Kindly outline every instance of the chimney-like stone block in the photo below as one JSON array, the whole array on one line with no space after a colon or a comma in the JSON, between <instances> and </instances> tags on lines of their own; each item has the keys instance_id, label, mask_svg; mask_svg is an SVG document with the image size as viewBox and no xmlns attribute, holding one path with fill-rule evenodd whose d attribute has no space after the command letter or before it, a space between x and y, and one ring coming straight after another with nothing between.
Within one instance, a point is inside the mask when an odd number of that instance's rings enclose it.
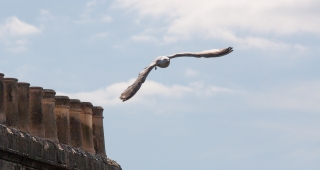
<instances>
[{"instance_id":1,"label":"chimney-like stone block","mask_svg":"<svg viewBox=\"0 0 320 170\"><path fill-rule=\"evenodd\" d=\"M57 133L59 142L65 144L70 145L70 128L69 109L69 102L70 100L68 96L56 96L55 99L55 112L57 129Z\"/></svg>"},{"instance_id":2,"label":"chimney-like stone block","mask_svg":"<svg viewBox=\"0 0 320 170\"><path fill-rule=\"evenodd\" d=\"M42 93L43 89L42 87L32 86L30 87L29 88L29 103L30 121L30 133L35 136L42 138L44 138L45 137L44 128L43 114L42 103L43 98Z\"/></svg>"},{"instance_id":3,"label":"chimney-like stone block","mask_svg":"<svg viewBox=\"0 0 320 170\"><path fill-rule=\"evenodd\" d=\"M18 85L18 105L19 123L19 127L21 131L28 133L30 133L30 121L29 98L29 90L30 84L28 83L22 82L18 82L17 87Z\"/></svg>"},{"instance_id":4,"label":"chimney-like stone block","mask_svg":"<svg viewBox=\"0 0 320 170\"><path fill-rule=\"evenodd\" d=\"M6 120L6 125L14 128L19 129L19 123L18 104L18 97L17 93L18 93L17 83L18 79L14 78L4 78L4 104Z\"/></svg>"},{"instance_id":5,"label":"chimney-like stone block","mask_svg":"<svg viewBox=\"0 0 320 170\"><path fill-rule=\"evenodd\" d=\"M70 129L71 145L75 147L82 148L82 141L81 124L80 116L81 114L81 104L80 100L76 99L70 99L69 105L70 107L69 113L70 121Z\"/></svg>"},{"instance_id":6,"label":"chimney-like stone block","mask_svg":"<svg viewBox=\"0 0 320 170\"><path fill-rule=\"evenodd\" d=\"M80 115L82 134L82 145L83 145L82 149L91 153L95 153L93 141L92 121L92 107L93 107L92 103L88 102L81 102L81 117Z\"/></svg>"},{"instance_id":7,"label":"chimney-like stone block","mask_svg":"<svg viewBox=\"0 0 320 170\"><path fill-rule=\"evenodd\" d=\"M2 73L0 73L0 124L5 124L6 122L5 110L4 103L4 84L3 80L4 74Z\"/></svg>"},{"instance_id":8,"label":"chimney-like stone block","mask_svg":"<svg viewBox=\"0 0 320 170\"><path fill-rule=\"evenodd\" d=\"M43 100L42 104L43 110L44 126L45 132L45 138L47 139L58 143L59 142L57 134L56 116L55 113L55 96L56 92L54 90L50 89L44 89L42 93L43 95Z\"/></svg>"},{"instance_id":9,"label":"chimney-like stone block","mask_svg":"<svg viewBox=\"0 0 320 170\"><path fill-rule=\"evenodd\" d=\"M94 147L96 154L98 154L102 156L108 156L106 155L105 146L104 136L103 119L103 108L99 106L94 106L92 110L93 112L92 122L93 130L93 137Z\"/></svg>"}]
</instances>

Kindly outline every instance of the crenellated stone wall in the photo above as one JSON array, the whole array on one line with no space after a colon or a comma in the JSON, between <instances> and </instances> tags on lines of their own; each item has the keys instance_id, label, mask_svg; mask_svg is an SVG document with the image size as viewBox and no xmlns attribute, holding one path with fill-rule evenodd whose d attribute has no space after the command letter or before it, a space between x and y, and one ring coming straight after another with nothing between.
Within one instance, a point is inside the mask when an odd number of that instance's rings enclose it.
<instances>
[{"instance_id":1,"label":"crenellated stone wall","mask_svg":"<svg viewBox=\"0 0 320 170\"><path fill-rule=\"evenodd\" d=\"M105 151L105 146L103 128L103 108L99 106L94 106L89 102L82 102L77 99L71 99L67 96L56 96L55 90L49 89L43 89L42 87L32 86L28 83L22 82L18 82L18 79L4 77L4 74L0 73L0 170L14 170L18 169L25 170L67 169L82 170L121 170L121 166L114 161L109 159Z\"/></svg>"}]
</instances>

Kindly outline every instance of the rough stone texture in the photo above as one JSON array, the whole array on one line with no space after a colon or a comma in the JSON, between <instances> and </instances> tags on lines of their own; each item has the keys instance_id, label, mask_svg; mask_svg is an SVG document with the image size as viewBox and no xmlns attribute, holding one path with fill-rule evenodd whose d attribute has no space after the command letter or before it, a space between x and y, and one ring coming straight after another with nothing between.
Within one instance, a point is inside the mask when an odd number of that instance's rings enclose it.
<instances>
[{"instance_id":1,"label":"rough stone texture","mask_svg":"<svg viewBox=\"0 0 320 170\"><path fill-rule=\"evenodd\" d=\"M43 138L45 137L44 128L43 114L42 103L42 98L43 100L42 93L43 89L42 87L32 86L30 87L29 88L29 99L30 121L30 133L35 136Z\"/></svg>"},{"instance_id":2,"label":"rough stone texture","mask_svg":"<svg viewBox=\"0 0 320 170\"><path fill-rule=\"evenodd\" d=\"M36 169L16 163L10 162L5 160L1 160L0 158L0 169L3 170L36 170Z\"/></svg>"},{"instance_id":3,"label":"rough stone texture","mask_svg":"<svg viewBox=\"0 0 320 170\"><path fill-rule=\"evenodd\" d=\"M121 166L115 161L108 158L107 157L107 162L108 170L122 170Z\"/></svg>"},{"instance_id":4,"label":"rough stone texture","mask_svg":"<svg viewBox=\"0 0 320 170\"><path fill-rule=\"evenodd\" d=\"M55 113L55 96L56 92L54 90L48 89L44 89L42 93L43 95L43 99L42 103L43 111L44 127L45 131L45 138L52 141L57 142L59 142L57 134L56 118Z\"/></svg>"},{"instance_id":5,"label":"rough stone texture","mask_svg":"<svg viewBox=\"0 0 320 170\"><path fill-rule=\"evenodd\" d=\"M70 128L69 109L69 102L70 100L68 96L56 96L55 98L56 102L55 103L55 113L56 117L57 133L59 142L61 143L70 145Z\"/></svg>"},{"instance_id":6,"label":"rough stone texture","mask_svg":"<svg viewBox=\"0 0 320 170\"><path fill-rule=\"evenodd\" d=\"M82 140L81 125L80 116L81 112L80 105L81 105L80 100L76 99L70 99L69 105L70 109L69 111L70 123L70 130L71 146L82 148Z\"/></svg>"},{"instance_id":7,"label":"rough stone texture","mask_svg":"<svg viewBox=\"0 0 320 170\"><path fill-rule=\"evenodd\" d=\"M60 144L47 140L36 137L20 131L13 128L10 128L0 124L0 170L5 170L72 170L122 170L120 165L114 161L100 155L90 153L77 148L62 144Z\"/></svg>"},{"instance_id":8,"label":"rough stone texture","mask_svg":"<svg viewBox=\"0 0 320 170\"><path fill-rule=\"evenodd\" d=\"M93 107L92 103L88 102L81 102L81 113L80 118L81 122L82 138L82 149L91 153L95 153L93 141L92 121L92 107Z\"/></svg>"},{"instance_id":9,"label":"rough stone texture","mask_svg":"<svg viewBox=\"0 0 320 170\"><path fill-rule=\"evenodd\" d=\"M19 82L17 83L18 89L18 105L19 123L19 128L20 130L25 132L30 133L30 121L29 102L29 88L30 84L29 83Z\"/></svg>"},{"instance_id":10,"label":"rough stone texture","mask_svg":"<svg viewBox=\"0 0 320 170\"><path fill-rule=\"evenodd\" d=\"M99 106L96 106L92 108L93 114L92 122L93 130L93 137L94 147L96 154L97 154L104 156L108 156L106 155L105 146L104 136L103 123L103 108Z\"/></svg>"},{"instance_id":11,"label":"rough stone texture","mask_svg":"<svg viewBox=\"0 0 320 170\"><path fill-rule=\"evenodd\" d=\"M0 124L5 124L6 122L5 110L4 105L4 87L3 80L4 74L2 73L0 73Z\"/></svg>"},{"instance_id":12,"label":"rough stone texture","mask_svg":"<svg viewBox=\"0 0 320 170\"><path fill-rule=\"evenodd\" d=\"M18 105L17 87L17 83L18 79L14 78L4 78L4 101L6 120L6 125L10 127L13 127L19 129L19 124Z\"/></svg>"}]
</instances>

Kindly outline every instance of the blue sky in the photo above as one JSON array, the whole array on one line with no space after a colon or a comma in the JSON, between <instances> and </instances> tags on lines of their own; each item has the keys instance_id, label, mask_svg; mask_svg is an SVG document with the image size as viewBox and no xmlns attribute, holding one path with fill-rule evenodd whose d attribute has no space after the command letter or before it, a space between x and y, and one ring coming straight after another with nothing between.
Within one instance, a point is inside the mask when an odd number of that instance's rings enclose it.
<instances>
[{"instance_id":1,"label":"blue sky","mask_svg":"<svg viewBox=\"0 0 320 170\"><path fill-rule=\"evenodd\" d=\"M31 1L12 1L2 0L0 14L0 70L5 76L18 78L20 82L28 82L32 85L55 90L59 93L104 107L105 138L107 155L118 162L126 170L194 169L231 170L308 169L313 170L320 168L320 78L319 74L320 34L320 2L315 0L263 0L259 1L247 0L232 1L202 0L193 1L173 0L116 0L66 1L62 3ZM224 48L230 46L234 47L234 52L226 56L210 59L182 58L172 59L169 68L153 70L139 92L131 99L123 103L119 98L123 90L134 81L140 71L151 63L155 57L188 51L194 52L212 49Z\"/></svg>"}]
</instances>

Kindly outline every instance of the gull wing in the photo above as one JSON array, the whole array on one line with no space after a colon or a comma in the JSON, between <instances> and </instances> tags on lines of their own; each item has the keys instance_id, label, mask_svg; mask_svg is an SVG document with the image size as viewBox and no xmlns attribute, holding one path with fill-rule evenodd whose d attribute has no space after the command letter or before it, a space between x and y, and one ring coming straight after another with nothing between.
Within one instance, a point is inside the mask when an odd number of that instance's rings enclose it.
<instances>
[{"instance_id":1,"label":"gull wing","mask_svg":"<svg viewBox=\"0 0 320 170\"><path fill-rule=\"evenodd\" d=\"M151 71L156 65L156 62L154 62L140 72L137 78L133 84L129 86L128 87L121 95L120 98L123 102L127 100L128 100L135 95L145 81L148 75Z\"/></svg>"},{"instance_id":2,"label":"gull wing","mask_svg":"<svg viewBox=\"0 0 320 170\"><path fill-rule=\"evenodd\" d=\"M229 54L230 53L234 50L233 49L232 47L228 47L228 48L221 49L217 49L209 50L200 52L192 53L193 52L178 53L170 56L166 56L169 57L170 59L174 58L179 57L194 57L199 58L203 57L205 58L218 57Z\"/></svg>"}]
</instances>

